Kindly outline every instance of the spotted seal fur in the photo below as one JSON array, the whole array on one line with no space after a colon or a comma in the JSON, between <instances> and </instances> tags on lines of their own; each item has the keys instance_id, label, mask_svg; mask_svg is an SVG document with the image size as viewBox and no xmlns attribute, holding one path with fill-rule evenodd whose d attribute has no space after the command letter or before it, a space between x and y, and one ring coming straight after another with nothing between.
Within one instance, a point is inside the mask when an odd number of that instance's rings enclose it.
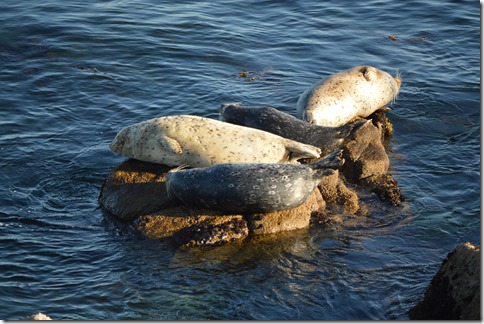
<instances>
[{"instance_id":1,"label":"spotted seal fur","mask_svg":"<svg viewBox=\"0 0 484 324\"><path fill-rule=\"evenodd\" d=\"M186 165L192 167L202 167L220 163L294 163L303 158L319 158L321 153L319 148L281 137L264 131L232 124L208 118L188 115L179 115L155 118L125 127L116 136L110 145L112 152L143 161L174 166Z\"/></svg>"},{"instance_id":2,"label":"spotted seal fur","mask_svg":"<svg viewBox=\"0 0 484 324\"><path fill-rule=\"evenodd\" d=\"M206 208L231 213L250 213L269 212L294 208L304 203L317 186L324 175L329 175L343 165L342 151L338 150L320 160L310 164L243 163L219 164L204 168L184 169L173 169L166 174L166 186L169 197L178 199L186 205L190 207Z\"/></svg>"},{"instance_id":3,"label":"spotted seal fur","mask_svg":"<svg viewBox=\"0 0 484 324\"><path fill-rule=\"evenodd\" d=\"M221 116L224 121L243 126L255 128L303 143L315 146L321 149L323 154L328 154L343 146L346 140L352 132L362 126L365 122L358 122L336 127L327 127L308 123L289 114L270 106L243 106L240 102L222 103L220 110Z\"/></svg>"},{"instance_id":4,"label":"spotted seal fur","mask_svg":"<svg viewBox=\"0 0 484 324\"><path fill-rule=\"evenodd\" d=\"M400 90L401 80L400 73L395 78L383 71L371 66L358 66L335 74L317 83L302 94L297 103L297 116L302 119L310 123L323 126L335 127L343 125L358 118L365 118L395 99Z\"/></svg>"}]
</instances>

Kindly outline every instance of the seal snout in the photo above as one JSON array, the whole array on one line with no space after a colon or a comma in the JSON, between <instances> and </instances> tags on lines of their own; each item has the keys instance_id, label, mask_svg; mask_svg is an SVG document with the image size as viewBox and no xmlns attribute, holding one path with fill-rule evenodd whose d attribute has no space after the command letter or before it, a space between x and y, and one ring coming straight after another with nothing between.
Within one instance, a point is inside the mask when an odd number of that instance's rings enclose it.
<instances>
[{"instance_id":1,"label":"seal snout","mask_svg":"<svg viewBox=\"0 0 484 324\"><path fill-rule=\"evenodd\" d=\"M127 130L126 128L122 130L115 136L114 140L109 144L109 146L110 150L115 153L122 153L124 145L127 139L126 132L127 134Z\"/></svg>"},{"instance_id":2,"label":"seal snout","mask_svg":"<svg viewBox=\"0 0 484 324\"><path fill-rule=\"evenodd\" d=\"M316 124L316 119L315 121L314 114L310 111L304 111L303 114L302 119L306 121L311 124Z\"/></svg>"}]
</instances>

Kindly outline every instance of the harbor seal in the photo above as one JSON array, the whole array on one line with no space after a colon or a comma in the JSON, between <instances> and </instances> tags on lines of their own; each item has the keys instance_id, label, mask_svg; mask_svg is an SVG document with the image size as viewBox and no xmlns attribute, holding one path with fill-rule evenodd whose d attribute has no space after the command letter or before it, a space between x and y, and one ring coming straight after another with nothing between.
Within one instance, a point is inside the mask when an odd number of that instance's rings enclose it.
<instances>
[{"instance_id":1,"label":"harbor seal","mask_svg":"<svg viewBox=\"0 0 484 324\"><path fill-rule=\"evenodd\" d=\"M235 103L225 103L221 105L220 112L224 121L235 124L258 129L265 131L303 143L315 146L321 149L323 154L327 154L341 148L350 134L366 122L357 122L338 127L329 127L316 125L308 123L291 115L269 106L257 106L251 107L242 105L236 101Z\"/></svg>"},{"instance_id":2,"label":"harbor seal","mask_svg":"<svg viewBox=\"0 0 484 324\"><path fill-rule=\"evenodd\" d=\"M400 89L401 82L401 78L398 72L395 78L386 72L377 69L371 66L358 66L335 74L317 83L301 95L297 103L297 117L307 121L313 124L332 127L341 126L359 117L364 118L368 116L391 101L394 101Z\"/></svg>"},{"instance_id":3,"label":"harbor seal","mask_svg":"<svg viewBox=\"0 0 484 324\"><path fill-rule=\"evenodd\" d=\"M242 163L219 164L204 168L198 168L182 170L174 169L168 172L166 176L166 188L170 198L175 198L190 207L206 208L229 213L250 213L268 212L293 208L303 204L317 186L323 176L331 174L343 164L342 151L339 150L324 158L311 164Z\"/></svg>"},{"instance_id":4,"label":"harbor seal","mask_svg":"<svg viewBox=\"0 0 484 324\"><path fill-rule=\"evenodd\" d=\"M113 152L142 161L175 166L185 165L192 167L202 167L220 163L255 163L296 163L298 159L307 158L319 158L321 153L319 148L301 143L259 130L232 124L208 118L186 115L178 115L155 118L126 127L117 134L110 147Z\"/></svg>"}]
</instances>

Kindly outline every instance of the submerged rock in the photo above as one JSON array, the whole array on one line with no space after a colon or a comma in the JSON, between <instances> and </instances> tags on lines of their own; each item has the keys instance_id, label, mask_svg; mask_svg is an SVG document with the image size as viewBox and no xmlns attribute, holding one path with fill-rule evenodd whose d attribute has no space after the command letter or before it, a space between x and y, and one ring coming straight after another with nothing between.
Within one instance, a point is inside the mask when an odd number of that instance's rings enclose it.
<instances>
[{"instance_id":1,"label":"submerged rock","mask_svg":"<svg viewBox=\"0 0 484 324\"><path fill-rule=\"evenodd\" d=\"M476 247L470 243L463 243L457 247L447 255L440 268L425 291L423 300L409 311L409 317L413 320L481 320L480 307L480 290L481 286L480 281L481 266L480 247Z\"/></svg>"}]
</instances>

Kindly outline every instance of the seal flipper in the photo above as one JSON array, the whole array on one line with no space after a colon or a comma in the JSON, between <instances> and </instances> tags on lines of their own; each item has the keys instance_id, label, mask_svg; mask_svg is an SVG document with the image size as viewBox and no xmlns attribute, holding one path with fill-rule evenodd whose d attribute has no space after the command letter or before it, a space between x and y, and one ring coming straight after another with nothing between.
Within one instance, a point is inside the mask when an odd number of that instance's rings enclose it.
<instances>
[{"instance_id":1,"label":"seal flipper","mask_svg":"<svg viewBox=\"0 0 484 324\"><path fill-rule=\"evenodd\" d=\"M340 149L328 155L322 159L313 163L310 164L310 166L313 170L320 171L324 171L328 169L336 170L338 169L343 165L345 161L342 155L343 150ZM324 173L322 174L318 173L318 175L324 175Z\"/></svg>"},{"instance_id":2,"label":"seal flipper","mask_svg":"<svg viewBox=\"0 0 484 324\"><path fill-rule=\"evenodd\" d=\"M289 163L297 163L297 160L305 158L319 158L321 154L321 149L311 145L305 144L291 140L287 139L286 148L288 156Z\"/></svg>"},{"instance_id":3,"label":"seal flipper","mask_svg":"<svg viewBox=\"0 0 484 324\"><path fill-rule=\"evenodd\" d=\"M175 154L179 155L183 153L183 148L180 143L176 140L167 136L163 135L157 135L156 139L162 149Z\"/></svg>"}]
</instances>

